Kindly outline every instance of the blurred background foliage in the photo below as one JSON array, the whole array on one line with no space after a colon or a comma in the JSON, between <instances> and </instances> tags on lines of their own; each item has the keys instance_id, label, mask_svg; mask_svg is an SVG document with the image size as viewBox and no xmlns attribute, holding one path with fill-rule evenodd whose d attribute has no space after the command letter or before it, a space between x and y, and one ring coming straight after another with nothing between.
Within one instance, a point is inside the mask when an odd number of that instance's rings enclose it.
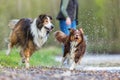
<instances>
[{"instance_id":1,"label":"blurred background foliage","mask_svg":"<svg viewBox=\"0 0 120 80\"><path fill-rule=\"evenodd\" d=\"M79 2L79 25L81 25L77 27L82 27L87 38L87 52L92 53L120 53L120 0L78 0ZM57 30L59 30L59 23L56 19L57 14L58 14L60 2L60 0L0 0L0 49L6 49L7 47L6 41L10 32L10 28L9 30L8 25L9 20L14 19L27 18L27 17L31 18L35 18L36 17L40 14L44 14L44 13L52 16L53 18L53 22L55 26L55 28L53 32ZM60 47L62 47L55 41L54 36L52 32L51 34L48 41L45 45L45 47L51 46Z\"/></svg>"}]
</instances>

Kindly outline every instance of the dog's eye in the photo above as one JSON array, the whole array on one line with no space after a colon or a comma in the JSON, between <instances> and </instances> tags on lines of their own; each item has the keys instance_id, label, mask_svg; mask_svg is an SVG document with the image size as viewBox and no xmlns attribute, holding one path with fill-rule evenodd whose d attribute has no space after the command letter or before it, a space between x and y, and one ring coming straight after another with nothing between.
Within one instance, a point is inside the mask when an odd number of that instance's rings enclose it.
<instances>
[{"instance_id":1,"label":"dog's eye","mask_svg":"<svg viewBox=\"0 0 120 80\"><path fill-rule=\"evenodd\" d=\"M44 21L47 23L48 23L48 20Z\"/></svg>"}]
</instances>

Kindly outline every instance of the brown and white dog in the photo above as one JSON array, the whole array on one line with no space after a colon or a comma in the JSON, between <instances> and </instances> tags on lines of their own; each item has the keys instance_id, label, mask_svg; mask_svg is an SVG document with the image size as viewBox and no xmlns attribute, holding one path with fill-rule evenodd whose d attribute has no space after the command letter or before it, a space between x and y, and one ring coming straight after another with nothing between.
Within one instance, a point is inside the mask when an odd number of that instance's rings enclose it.
<instances>
[{"instance_id":1,"label":"brown and white dog","mask_svg":"<svg viewBox=\"0 0 120 80\"><path fill-rule=\"evenodd\" d=\"M70 35L69 36L65 35L62 31L56 31L55 34L55 38L56 38L58 42L63 43L64 47L64 51L62 61L62 66L64 62L67 58L69 60L71 64L70 69L71 70L73 70L77 64L79 64L81 59L83 56L85 52L86 46L85 40L84 39L83 32L82 28L81 28L77 30L73 29L69 29L70 31Z\"/></svg>"},{"instance_id":2,"label":"brown and white dog","mask_svg":"<svg viewBox=\"0 0 120 80\"><path fill-rule=\"evenodd\" d=\"M33 52L42 47L42 45L46 42L50 32L51 32L53 28L53 24L51 23L52 19L50 16L44 14L40 15L39 14L38 18L35 18L34 20L27 18L23 18L19 20L15 20L13 25L12 21L11 23L10 21L11 25L9 23L9 26L11 26L12 30L10 34L9 39L8 49L6 53L8 56L10 52L14 45L16 45L20 46L21 50L20 49L20 54L22 58L22 62L25 63L26 68L29 68L29 61L30 57L33 53Z\"/></svg>"}]
</instances>

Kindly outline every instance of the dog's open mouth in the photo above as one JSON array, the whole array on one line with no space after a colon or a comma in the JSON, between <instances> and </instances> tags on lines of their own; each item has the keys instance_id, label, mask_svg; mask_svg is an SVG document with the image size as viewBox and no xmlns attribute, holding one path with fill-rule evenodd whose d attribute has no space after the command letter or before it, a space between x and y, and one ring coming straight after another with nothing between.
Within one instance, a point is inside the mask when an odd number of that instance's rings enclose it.
<instances>
[{"instance_id":1,"label":"dog's open mouth","mask_svg":"<svg viewBox=\"0 0 120 80\"><path fill-rule=\"evenodd\" d=\"M51 28L49 28L45 26L45 29L50 32L52 31L54 27L52 25Z\"/></svg>"},{"instance_id":2,"label":"dog's open mouth","mask_svg":"<svg viewBox=\"0 0 120 80\"><path fill-rule=\"evenodd\" d=\"M75 40L78 40L80 38L76 37L75 36Z\"/></svg>"},{"instance_id":3,"label":"dog's open mouth","mask_svg":"<svg viewBox=\"0 0 120 80\"><path fill-rule=\"evenodd\" d=\"M78 37L74 38L77 39L78 39Z\"/></svg>"},{"instance_id":4,"label":"dog's open mouth","mask_svg":"<svg viewBox=\"0 0 120 80\"><path fill-rule=\"evenodd\" d=\"M46 31L47 29L47 34L48 34L52 31L54 27L52 25L51 28L49 28L45 26Z\"/></svg>"}]
</instances>

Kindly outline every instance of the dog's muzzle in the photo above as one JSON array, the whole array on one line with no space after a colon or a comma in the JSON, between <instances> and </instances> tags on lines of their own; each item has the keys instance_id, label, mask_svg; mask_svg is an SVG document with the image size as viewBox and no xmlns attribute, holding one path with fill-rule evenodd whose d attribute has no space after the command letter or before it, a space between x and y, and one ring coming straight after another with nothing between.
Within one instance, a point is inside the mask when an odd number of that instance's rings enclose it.
<instances>
[{"instance_id":1,"label":"dog's muzzle","mask_svg":"<svg viewBox=\"0 0 120 80\"><path fill-rule=\"evenodd\" d=\"M45 29L50 32L53 30L54 26L55 25L51 25L51 27L49 28L45 26Z\"/></svg>"},{"instance_id":2,"label":"dog's muzzle","mask_svg":"<svg viewBox=\"0 0 120 80\"><path fill-rule=\"evenodd\" d=\"M46 31L47 29L47 34L48 34L53 30L54 26L55 25L51 25L51 27L49 28L45 26Z\"/></svg>"}]
</instances>

